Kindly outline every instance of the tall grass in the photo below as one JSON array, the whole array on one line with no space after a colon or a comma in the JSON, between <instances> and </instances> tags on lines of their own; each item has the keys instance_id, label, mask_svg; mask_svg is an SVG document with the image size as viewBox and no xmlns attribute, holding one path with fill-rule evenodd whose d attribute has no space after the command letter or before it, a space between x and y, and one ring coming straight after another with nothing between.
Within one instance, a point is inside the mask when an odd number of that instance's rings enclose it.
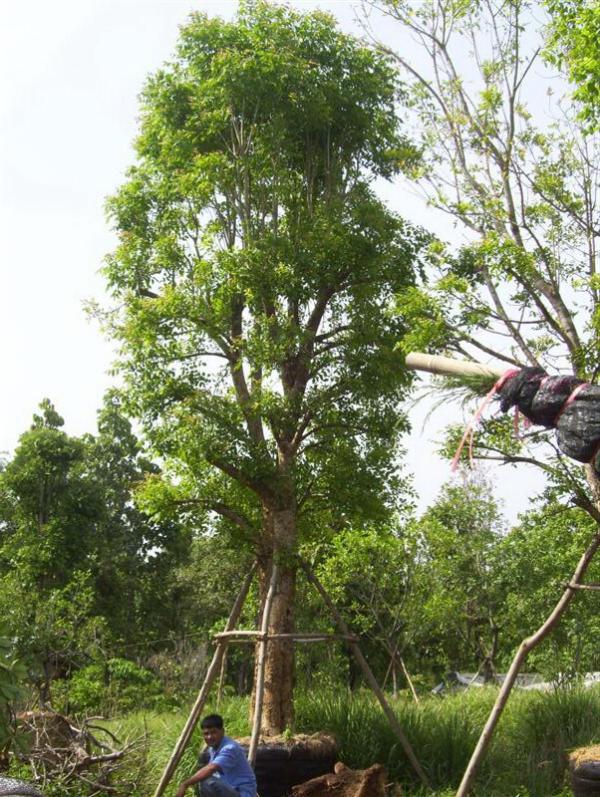
<instances>
[{"instance_id":1,"label":"tall grass","mask_svg":"<svg viewBox=\"0 0 600 797\"><path fill-rule=\"evenodd\" d=\"M479 797L555 797L571 795L564 783L567 752L578 746L600 742L600 689L571 688L550 693L516 692L511 698L479 774L475 794ZM426 769L438 797L451 797L457 787L496 695L495 689L479 689L443 698L425 697L418 706L405 697L394 701L393 707L422 765ZM401 784L406 795L424 795L387 720L369 692L313 691L297 695L295 731L306 733L325 731L335 734L340 744L340 759L353 768L365 768L376 762L386 765L390 779ZM154 790L186 719L186 712L132 714L112 723L111 727L122 738L139 736L145 732L149 740L145 761L136 763L137 771L131 774L138 786L130 793L146 797ZM229 698L220 707L229 735L246 736L249 732L247 699ZM197 730L167 794L174 794L176 784L193 771L201 739ZM208 706L206 712L213 711L215 706Z\"/></svg>"},{"instance_id":2,"label":"tall grass","mask_svg":"<svg viewBox=\"0 0 600 797\"><path fill-rule=\"evenodd\" d=\"M576 747L600 741L600 689L571 688L550 693L520 692L513 694L479 773L475 794L485 797L555 797L572 793L564 784L568 752ZM494 688L473 690L443 698L425 697L417 707L407 699L400 699L393 705L397 716L438 795L453 794L460 781L497 693ZM308 730L319 728L333 732L340 740L340 757L350 766L362 768L378 761L386 766L391 779L403 784L406 792L416 795L421 792L413 771L387 721L373 697L367 693L350 695L342 693L319 694L312 692L297 699L297 729Z\"/></svg>"},{"instance_id":3,"label":"tall grass","mask_svg":"<svg viewBox=\"0 0 600 797\"><path fill-rule=\"evenodd\" d=\"M341 693L325 695L312 694L304 696L297 701L297 728L304 730L319 728L333 732L340 742L340 758L353 767L364 768L375 762L385 764L391 779L404 784L414 784L414 773L389 723L376 702L368 692L351 695ZM443 700L427 698L418 706L406 699L400 699L394 705L395 712L420 761L435 786L444 787L457 785L476 741L482 717L493 700L493 696L472 693Z\"/></svg>"},{"instance_id":4,"label":"tall grass","mask_svg":"<svg viewBox=\"0 0 600 797\"><path fill-rule=\"evenodd\" d=\"M109 726L122 743L139 740L141 742L137 753L129 757L128 776L132 784L131 794L135 796L148 797L152 794L172 753L187 718L187 711L176 710L162 713L147 711L133 712L112 721ZM219 713L223 716L228 735L242 737L250 734L248 699L238 697L228 697L219 708ZM196 765L199 751L204 747L200 730L197 726L178 766L167 794L175 793L176 785L197 769ZM217 707L208 705L204 714L215 712Z\"/></svg>"}]
</instances>

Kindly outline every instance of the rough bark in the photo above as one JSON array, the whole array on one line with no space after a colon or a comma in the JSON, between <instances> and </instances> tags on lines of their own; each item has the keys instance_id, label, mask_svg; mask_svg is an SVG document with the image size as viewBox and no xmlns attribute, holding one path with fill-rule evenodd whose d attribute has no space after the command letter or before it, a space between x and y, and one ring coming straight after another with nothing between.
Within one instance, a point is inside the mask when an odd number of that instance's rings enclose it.
<instances>
[{"instance_id":1,"label":"rough bark","mask_svg":"<svg viewBox=\"0 0 600 797\"><path fill-rule=\"evenodd\" d=\"M260 605L264 607L274 559L278 565L278 575L269 617L268 634L294 633L295 629L295 613L296 567L290 554L295 547L297 531L295 502L290 498L286 508L265 507L265 528L268 532L263 541L263 550L259 557ZM270 736L280 734L293 725L294 648L292 639L275 639L269 641L266 653L261 733Z\"/></svg>"},{"instance_id":2,"label":"rough bark","mask_svg":"<svg viewBox=\"0 0 600 797\"><path fill-rule=\"evenodd\" d=\"M386 773L382 765L376 764L365 770L353 770L338 762L335 766L334 772L313 779L292 788L292 797L384 797L385 793Z\"/></svg>"}]
</instances>

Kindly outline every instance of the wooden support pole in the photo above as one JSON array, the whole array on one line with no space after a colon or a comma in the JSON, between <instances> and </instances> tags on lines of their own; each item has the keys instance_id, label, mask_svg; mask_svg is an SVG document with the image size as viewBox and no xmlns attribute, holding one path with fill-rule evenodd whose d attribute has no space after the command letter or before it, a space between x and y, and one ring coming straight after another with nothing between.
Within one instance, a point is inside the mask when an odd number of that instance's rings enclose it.
<instances>
[{"instance_id":1,"label":"wooden support pole","mask_svg":"<svg viewBox=\"0 0 600 797\"><path fill-rule=\"evenodd\" d=\"M196 726L209 694L212 685L218 673L226 645L225 641L218 641L213 657L206 674L205 679L189 716L162 775L153 797L161 797L172 777ZM255 562L246 577L239 592L225 627L227 631L232 630L240 617L257 565Z\"/></svg>"},{"instance_id":2,"label":"wooden support pole","mask_svg":"<svg viewBox=\"0 0 600 797\"><path fill-rule=\"evenodd\" d=\"M257 641L265 638L269 640L276 639L289 640L308 643L315 642L342 641L357 641L357 637L352 635L348 636L341 634L327 634L318 632L310 633L311 632L265 634L261 631L245 630L238 630L240 631L221 632L214 635L214 640L226 639L231 642L249 642L253 643Z\"/></svg>"},{"instance_id":3,"label":"wooden support pole","mask_svg":"<svg viewBox=\"0 0 600 797\"><path fill-rule=\"evenodd\" d=\"M394 712L388 703L356 641L349 641L349 645L371 688L376 696L406 755L422 783L425 787L430 788L430 783L417 758ZM301 559L300 563L308 579L315 587L324 601L341 631L345 636L351 636L349 629L337 608L308 563Z\"/></svg>"},{"instance_id":4,"label":"wooden support pole","mask_svg":"<svg viewBox=\"0 0 600 797\"><path fill-rule=\"evenodd\" d=\"M405 359L406 367L412 370L424 371L439 375L449 376L454 375L459 376L476 375L501 377L508 369L496 366L489 366L474 362L463 361L438 355L433 355L417 352L410 352Z\"/></svg>"},{"instance_id":5,"label":"wooden support pole","mask_svg":"<svg viewBox=\"0 0 600 797\"><path fill-rule=\"evenodd\" d=\"M396 663L398 663L406 680L415 703L419 705L419 700L411 678L405 665L403 658L398 652L400 642L399 638L393 648L393 650L388 641L384 641L384 645L390 656L390 663L387 670L382 687L384 689L388 678ZM394 697L395 693L395 679L394 682Z\"/></svg>"},{"instance_id":6,"label":"wooden support pole","mask_svg":"<svg viewBox=\"0 0 600 797\"><path fill-rule=\"evenodd\" d=\"M225 640L223 653L221 661L217 693L216 702L216 706L217 710L219 710L223 692L224 683L226 675L227 663L227 653L228 645Z\"/></svg>"},{"instance_id":7,"label":"wooden support pole","mask_svg":"<svg viewBox=\"0 0 600 797\"><path fill-rule=\"evenodd\" d=\"M596 591L600 591L600 584L576 584L571 582L565 585L565 589L567 588L575 590L583 590Z\"/></svg>"},{"instance_id":8,"label":"wooden support pole","mask_svg":"<svg viewBox=\"0 0 600 797\"><path fill-rule=\"evenodd\" d=\"M261 727L266 657L266 651L268 643L268 632L270 612L277 585L278 571L277 563L273 563L269 586L263 609L261 625L261 635L256 668L257 672L256 681L254 714L252 731L247 758L251 766L254 767Z\"/></svg>"},{"instance_id":9,"label":"wooden support pole","mask_svg":"<svg viewBox=\"0 0 600 797\"><path fill-rule=\"evenodd\" d=\"M398 658L402 671L412 693L413 699L416 704L419 704L419 699L415 689L414 685L406 667L403 657L398 654Z\"/></svg>"}]
</instances>

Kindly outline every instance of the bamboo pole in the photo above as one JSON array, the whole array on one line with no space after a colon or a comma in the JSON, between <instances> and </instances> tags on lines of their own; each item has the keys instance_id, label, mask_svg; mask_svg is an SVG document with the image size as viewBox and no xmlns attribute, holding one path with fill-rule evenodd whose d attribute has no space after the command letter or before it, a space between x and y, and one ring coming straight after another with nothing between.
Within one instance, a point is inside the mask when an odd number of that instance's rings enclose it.
<instances>
[{"instance_id":1,"label":"bamboo pole","mask_svg":"<svg viewBox=\"0 0 600 797\"><path fill-rule=\"evenodd\" d=\"M584 584L578 584L570 583L565 585L565 589L568 588L575 590L583 590L596 591L600 591L600 584L590 584L592 583Z\"/></svg>"},{"instance_id":2,"label":"bamboo pole","mask_svg":"<svg viewBox=\"0 0 600 797\"><path fill-rule=\"evenodd\" d=\"M218 641L213 657L206 674L205 679L192 709L154 793L153 797L161 797L173 775L184 751L191 737L208 697L210 690L219 670L226 642ZM256 561L251 568L244 581L233 606L226 625L226 630L232 630L239 618L257 566Z\"/></svg>"},{"instance_id":3,"label":"bamboo pole","mask_svg":"<svg viewBox=\"0 0 600 797\"><path fill-rule=\"evenodd\" d=\"M433 355L417 352L410 352L405 359L406 367L412 370L424 371L439 375L452 376L450 375L465 376L470 375L493 376L500 377L509 369L496 366L485 365L480 363L459 360L439 355Z\"/></svg>"},{"instance_id":4,"label":"bamboo pole","mask_svg":"<svg viewBox=\"0 0 600 797\"><path fill-rule=\"evenodd\" d=\"M416 692L414 685L406 667L403 657L400 654L398 657L399 661L402 671L411 691L413 698L414 702L418 705L420 701Z\"/></svg>"},{"instance_id":5,"label":"bamboo pole","mask_svg":"<svg viewBox=\"0 0 600 797\"><path fill-rule=\"evenodd\" d=\"M385 646L390 656L390 664L386 673L382 688L384 688L391 669L397 661L399 664L410 690L414 701L418 706L419 700L411 678L409 674L402 656L398 651L400 643L400 639L398 637L393 649L387 641L384 641Z\"/></svg>"},{"instance_id":6,"label":"bamboo pole","mask_svg":"<svg viewBox=\"0 0 600 797\"><path fill-rule=\"evenodd\" d=\"M317 632L312 633L308 632L290 633L269 633L265 634L261 631L245 630L238 630L240 631L221 632L214 635L213 639L226 639L232 642L255 642L264 638L269 640L276 639L289 640L301 642L352 641L357 641L357 637L352 635L348 636L341 634L328 634Z\"/></svg>"},{"instance_id":7,"label":"bamboo pole","mask_svg":"<svg viewBox=\"0 0 600 797\"><path fill-rule=\"evenodd\" d=\"M430 788L430 783L417 758L395 714L387 701L356 641L349 641L349 645L371 688L376 696L406 755L422 783L425 787ZM331 613L335 621L344 635L351 636L349 629L340 613L327 592L308 563L301 559L300 563L306 574L307 578L315 587Z\"/></svg>"},{"instance_id":8,"label":"bamboo pole","mask_svg":"<svg viewBox=\"0 0 600 797\"><path fill-rule=\"evenodd\" d=\"M277 584L278 570L277 564L273 563L269 586L263 609L261 625L261 637L258 652L255 700L253 725L247 758L251 766L254 767L261 727L266 657L266 652L268 641L268 631L271 608Z\"/></svg>"},{"instance_id":9,"label":"bamboo pole","mask_svg":"<svg viewBox=\"0 0 600 797\"><path fill-rule=\"evenodd\" d=\"M225 641L224 648L220 668L216 701L216 705L217 711L220 707L222 697L224 682L226 676L227 660L227 653L228 645Z\"/></svg>"}]
</instances>

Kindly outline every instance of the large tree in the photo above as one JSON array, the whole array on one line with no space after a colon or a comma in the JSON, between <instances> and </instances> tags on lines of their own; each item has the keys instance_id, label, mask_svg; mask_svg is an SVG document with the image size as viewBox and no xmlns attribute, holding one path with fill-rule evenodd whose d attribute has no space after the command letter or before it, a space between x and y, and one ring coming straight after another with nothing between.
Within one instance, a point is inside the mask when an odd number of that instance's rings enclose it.
<instances>
[{"instance_id":1,"label":"large tree","mask_svg":"<svg viewBox=\"0 0 600 797\"><path fill-rule=\"evenodd\" d=\"M552 100L553 93L561 95L562 84L541 78L539 19L529 3L518 0L506 3L442 0L365 0L400 25L414 46L390 53L411 84L416 119L421 131L425 165L419 176L430 203L460 223L468 243L458 251L437 245L438 268L429 275L429 280L413 292L410 303L404 297L398 309L411 327L406 348L445 350L468 360L493 358L509 367L534 366L595 382L599 371L600 293L597 252L600 228L597 200L598 170L598 140L581 129L576 108ZM578 585L600 543L600 482L593 461L582 469L558 455L552 433L537 429L514 435L508 418L488 424L475 446L475 455L505 463L539 466L549 477L558 500L584 508L595 522L595 529L571 579ZM498 700L505 701L513 677L528 651L556 624L577 591L567 588L544 626L520 645ZM501 701L491 714L458 794L468 794L478 758L487 745L503 706ZM543 92L554 115L541 118L539 99Z\"/></svg>"},{"instance_id":2,"label":"large tree","mask_svg":"<svg viewBox=\"0 0 600 797\"><path fill-rule=\"evenodd\" d=\"M536 21L527 3L455 3L443 1L373 3L414 37L423 59L416 59L417 48L392 54L404 75L410 77L415 121L421 131L424 167L416 175L429 203L460 222L468 243L457 250L438 242L432 253L437 262L419 287L403 295L398 308L411 331L404 341L407 348L444 351L469 359L495 359L509 367L528 365L570 373L593 381L598 369L598 310L599 294L597 249L600 226L596 197L598 177L598 140L581 129L575 107L550 99L552 113L542 120L529 109L540 89L535 83L543 40L532 35ZM522 441L511 435L508 421L489 426L490 436L481 438L480 455L503 461L530 463L541 467L562 483L564 495L585 494L581 471L555 459L555 452L537 444L553 440L552 433L526 433ZM594 499L599 498L598 484L591 469L588 475ZM565 84L545 82L541 84L559 92ZM466 63L464 52L473 53ZM586 509L595 512L591 501Z\"/></svg>"},{"instance_id":3,"label":"large tree","mask_svg":"<svg viewBox=\"0 0 600 797\"><path fill-rule=\"evenodd\" d=\"M270 622L271 632L293 632L296 567L293 557L299 538L353 520L386 517L399 484L393 454L404 423L396 408L407 381L395 346L404 326L388 312L391 296L408 285L423 237L385 209L369 185L375 176L390 177L414 152L398 132L395 80L387 59L338 31L332 19L322 13L300 14L261 2L244 4L235 23L194 15L181 31L175 59L150 78L143 92L136 164L108 207L121 242L106 266L107 280L122 310L112 322L122 345L121 365L130 405L176 477L170 494L184 506L224 518L258 554L262 600L276 559L279 576ZM263 728L278 733L292 722L293 651L290 642L269 645Z\"/></svg>"}]
</instances>

